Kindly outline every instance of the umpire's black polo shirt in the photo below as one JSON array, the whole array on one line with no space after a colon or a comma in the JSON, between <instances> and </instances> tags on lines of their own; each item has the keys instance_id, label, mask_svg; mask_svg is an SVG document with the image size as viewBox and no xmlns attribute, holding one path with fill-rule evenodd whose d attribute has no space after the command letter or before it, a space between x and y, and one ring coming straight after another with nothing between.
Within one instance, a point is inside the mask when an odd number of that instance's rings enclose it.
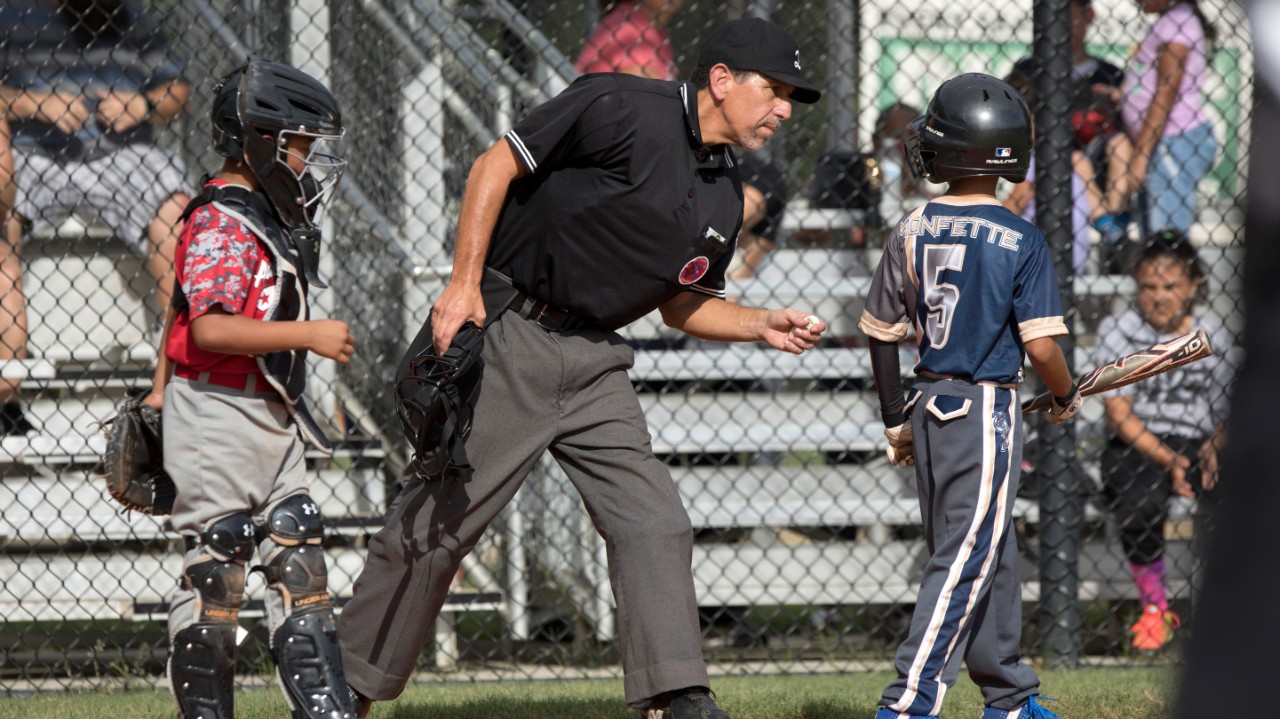
<instances>
[{"instance_id":1,"label":"umpire's black polo shirt","mask_svg":"<svg viewBox=\"0 0 1280 719\"><path fill-rule=\"evenodd\" d=\"M504 136L530 173L511 186L492 238L487 265L511 277L515 285L537 299L576 314L591 324L613 330L636 320L685 290L724 297L725 275L741 220L743 193L734 157L728 146L704 147L698 123L696 91L692 85L604 73L582 76L558 96L536 108Z\"/></svg>"}]
</instances>

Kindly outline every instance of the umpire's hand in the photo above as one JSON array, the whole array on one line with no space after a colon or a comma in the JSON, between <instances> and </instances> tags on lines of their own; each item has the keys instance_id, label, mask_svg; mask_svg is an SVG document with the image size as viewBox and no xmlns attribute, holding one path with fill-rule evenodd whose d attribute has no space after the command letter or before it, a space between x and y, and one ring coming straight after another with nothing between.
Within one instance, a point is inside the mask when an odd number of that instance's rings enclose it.
<instances>
[{"instance_id":1,"label":"umpire's hand","mask_svg":"<svg viewBox=\"0 0 1280 719\"><path fill-rule=\"evenodd\" d=\"M815 315L808 314L789 308L769 311L766 318L766 328L761 338L774 348L794 354L800 354L814 347L826 327L825 323Z\"/></svg>"},{"instance_id":2,"label":"umpire's hand","mask_svg":"<svg viewBox=\"0 0 1280 719\"><path fill-rule=\"evenodd\" d=\"M432 339L436 354L443 355L448 349L459 328L468 320L475 322L477 326L485 327L486 314L479 284L461 283L452 280L445 288L431 309Z\"/></svg>"}]
</instances>

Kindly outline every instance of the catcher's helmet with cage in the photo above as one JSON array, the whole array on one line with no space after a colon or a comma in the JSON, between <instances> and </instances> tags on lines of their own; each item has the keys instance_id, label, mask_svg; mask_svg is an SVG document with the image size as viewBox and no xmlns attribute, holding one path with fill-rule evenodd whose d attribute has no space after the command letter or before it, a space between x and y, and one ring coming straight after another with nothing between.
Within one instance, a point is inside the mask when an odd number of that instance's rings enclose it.
<instances>
[{"instance_id":1,"label":"catcher's helmet with cage","mask_svg":"<svg viewBox=\"0 0 1280 719\"><path fill-rule=\"evenodd\" d=\"M1031 115L1025 101L1013 87L998 78L978 73L967 73L946 81L937 89L924 114L911 122L911 133L906 142L906 153L914 177L939 183L970 176L999 176L1014 182L1024 182L1029 168L1032 146Z\"/></svg>"},{"instance_id":2,"label":"catcher's helmet with cage","mask_svg":"<svg viewBox=\"0 0 1280 719\"><path fill-rule=\"evenodd\" d=\"M250 57L245 65L231 72L217 84L211 110L213 147L221 156L245 162L291 235L310 284L325 287L316 271L320 248L320 226L324 212L341 177L345 163L333 146L343 135L341 112L336 98L322 83L304 72L286 64ZM311 139L302 172L296 171L287 163L289 136Z\"/></svg>"}]
</instances>

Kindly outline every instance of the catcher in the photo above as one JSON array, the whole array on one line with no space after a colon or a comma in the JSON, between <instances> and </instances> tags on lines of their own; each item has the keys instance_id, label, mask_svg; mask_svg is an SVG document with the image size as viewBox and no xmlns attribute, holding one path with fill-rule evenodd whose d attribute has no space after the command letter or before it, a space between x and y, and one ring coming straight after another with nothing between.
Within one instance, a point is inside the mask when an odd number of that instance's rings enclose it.
<instances>
[{"instance_id":1,"label":"catcher","mask_svg":"<svg viewBox=\"0 0 1280 719\"><path fill-rule=\"evenodd\" d=\"M347 365L354 351L354 339L344 321L308 319L307 286L324 286L316 276L322 214L345 164L332 149L343 133L338 103L323 85L294 67L252 58L216 86L212 114L213 145L225 162L187 208L175 258L176 284L153 389L139 404L162 412L164 467L177 483L171 524L185 539L183 570L169 612L170 655L167 675L182 718L232 718L236 636L248 562L256 546L266 582L271 652L293 717L334 719L354 716L344 677L321 544L324 523L307 489L303 440L327 451L330 446L303 402L307 351Z\"/></svg>"}]
</instances>

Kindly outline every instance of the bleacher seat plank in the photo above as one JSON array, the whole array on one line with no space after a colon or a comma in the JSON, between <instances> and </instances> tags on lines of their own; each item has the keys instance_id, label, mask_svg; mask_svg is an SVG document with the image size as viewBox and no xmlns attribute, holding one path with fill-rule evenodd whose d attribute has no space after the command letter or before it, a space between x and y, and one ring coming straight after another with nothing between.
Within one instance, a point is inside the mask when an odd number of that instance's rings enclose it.
<instances>
[{"instance_id":1,"label":"bleacher seat plank","mask_svg":"<svg viewBox=\"0 0 1280 719\"><path fill-rule=\"evenodd\" d=\"M36 359L14 359L0 360L0 378L7 380L49 380L56 377L56 368L54 363L44 358Z\"/></svg>"},{"instance_id":2,"label":"bleacher seat plank","mask_svg":"<svg viewBox=\"0 0 1280 719\"><path fill-rule=\"evenodd\" d=\"M877 523L898 524L919 524L918 500L905 484L908 479L882 462L858 465L671 467L671 472L695 528L740 527L794 527L845 526Z\"/></svg>"},{"instance_id":3,"label":"bleacher seat plank","mask_svg":"<svg viewBox=\"0 0 1280 719\"><path fill-rule=\"evenodd\" d=\"M829 451L869 451L882 447L885 442L874 395L859 393L780 393L759 392L718 395L713 393L641 395L640 399L652 437L654 450L659 453Z\"/></svg>"},{"instance_id":4,"label":"bleacher seat plank","mask_svg":"<svg viewBox=\"0 0 1280 719\"><path fill-rule=\"evenodd\" d=\"M103 541L153 540L165 537L164 518L137 513L123 514L120 506L110 499L103 480L69 472L53 476L7 477L0 481L0 537L6 547L22 546L27 547L56 546L64 544Z\"/></svg>"},{"instance_id":5,"label":"bleacher seat plank","mask_svg":"<svg viewBox=\"0 0 1280 719\"><path fill-rule=\"evenodd\" d=\"M630 373L635 381L785 380L798 378L815 379L855 379L871 377L868 351L864 348L846 347L818 347L799 356L750 344L726 344L693 349L636 352L635 363Z\"/></svg>"}]
</instances>

